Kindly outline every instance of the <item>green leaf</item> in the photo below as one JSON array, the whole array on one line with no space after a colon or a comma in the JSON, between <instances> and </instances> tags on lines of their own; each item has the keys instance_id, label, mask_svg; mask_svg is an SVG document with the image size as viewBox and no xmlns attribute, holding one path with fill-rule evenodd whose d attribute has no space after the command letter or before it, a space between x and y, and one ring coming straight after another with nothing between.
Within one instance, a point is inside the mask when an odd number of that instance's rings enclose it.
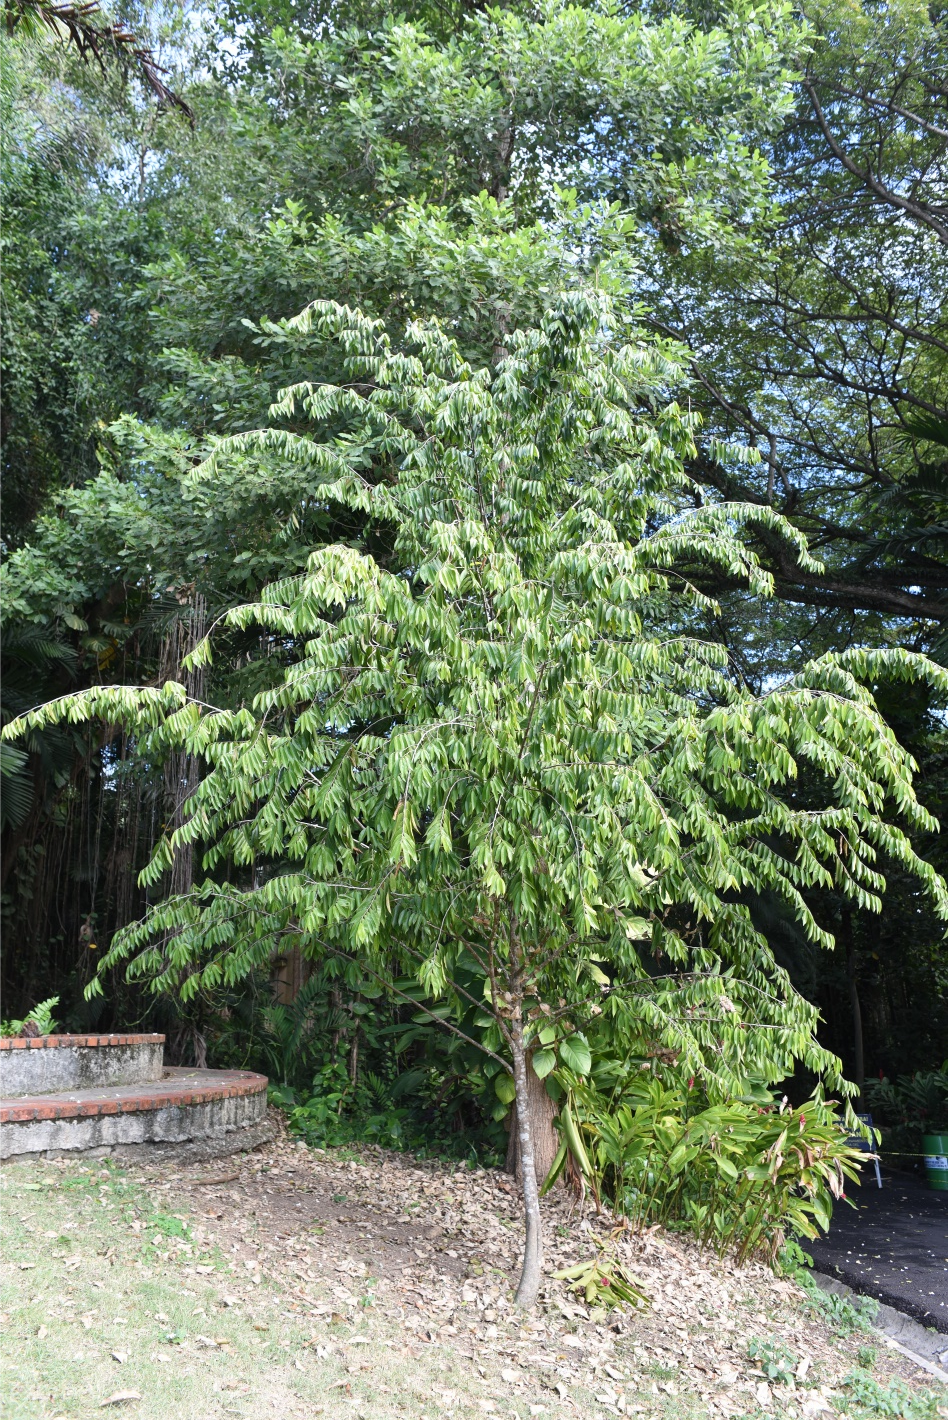
<instances>
[{"instance_id":1,"label":"green leaf","mask_svg":"<svg viewBox=\"0 0 948 1420\"><path fill-rule=\"evenodd\" d=\"M588 1074L592 1066L592 1058L590 1048L585 1036L578 1032L561 1041L558 1048L561 1062L580 1076Z\"/></svg>"},{"instance_id":2,"label":"green leaf","mask_svg":"<svg viewBox=\"0 0 948 1420\"><path fill-rule=\"evenodd\" d=\"M516 1097L516 1087L512 1077L507 1071L503 1071L494 1078L494 1087L495 1093L500 1102L506 1106L512 1104Z\"/></svg>"},{"instance_id":3,"label":"green leaf","mask_svg":"<svg viewBox=\"0 0 948 1420\"><path fill-rule=\"evenodd\" d=\"M561 1175L565 1167L569 1152L567 1143L564 1139L560 1145L546 1178L542 1183L539 1191L542 1198L552 1188Z\"/></svg>"}]
</instances>

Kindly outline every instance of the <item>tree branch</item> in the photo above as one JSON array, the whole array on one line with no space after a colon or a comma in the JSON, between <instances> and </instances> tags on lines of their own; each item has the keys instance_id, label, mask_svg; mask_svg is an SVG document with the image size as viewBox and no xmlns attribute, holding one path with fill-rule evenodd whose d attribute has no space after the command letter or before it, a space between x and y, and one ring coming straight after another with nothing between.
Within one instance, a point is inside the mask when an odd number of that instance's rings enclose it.
<instances>
[{"instance_id":1,"label":"tree branch","mask_svg":"<svg viewBox=\"0 0 948 1420\"><path fill-rule=\"evenodd\" d=\"M948 246L948 228L921 205L900 195L874 177L870 170L862 170L845 151L832 134L812 81L804 79L803 86L809 96L815 116L829 148L842 166L886 203L903 211L931 228L938 236L941 242Z\"/></svg>"},{"instance_id":2,"label":"tree branch","mask_svg":"<svg viewBox=\"0 0 948 1420\"><path fill-rule=\"evenodd\" d=\"M38 25L42 25L61 38L64 32L84 62L91 55L105 74L104 52L110 48L121 63L131 66L162 103L175 107L184 114L193 129L195 121L193 111L186 102L166 85L160 76L169 71L158 63L151 49L139 44L136 36L123 25L105 22L97 0L81 0L77 3L58 3L54 0L5 0L5 16L7 32L11 35L20 25L35 32Z\"/></svg>"}]
</instances>

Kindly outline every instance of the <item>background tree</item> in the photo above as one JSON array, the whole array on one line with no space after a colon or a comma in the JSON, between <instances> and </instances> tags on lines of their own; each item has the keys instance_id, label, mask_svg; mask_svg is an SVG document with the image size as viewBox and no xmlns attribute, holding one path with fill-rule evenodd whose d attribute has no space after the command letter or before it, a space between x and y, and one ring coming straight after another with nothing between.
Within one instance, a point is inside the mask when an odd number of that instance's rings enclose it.
<instances>
[{"instance_id":1,"label":"background tree","mask_svg":"<svg viewBox=\"0 0 948 1420\"><path fill-rule=\"evenodd\" d=\"M948 332L943 295L948 267L948 40L944 8L905 0L885 8L868 3L845 7L822 2L804 7L810 31L794 109L768 152L773 172L771 212L726 253L681 233L654 252L650 293L656 325L690 344L697 399L713 430L741 435L759 447L764 459L755 468L707 471L722 497L743 497L778 507L804 530L826 564L822 573L805 572L778 543L758 543L783 599L813 610L794 621L795 631L834 641L883 636L895 618L903 644L939 645L945 601L944 481L948 415Z\"/></svg>"},{"instance_id":2,"label":"background tree","mask_svg":"<svg viewBox=\"0 0 948 1420\"><path fill-rule=\"evenodd\" d=\"M715 582L725 608L716 628L754 685L768 684L826 650L868 645L902 645L943 656L945 597L944 487L948 402L945 311L948 128L945 12L917 4L838 6L805 6L810 31L793 112L768 152L773 178L771 214L744 227L744 243L724 249L680 235L648 249L648 301L655 327L690 344L695 400L710 432L749 440L763 455L758 465L701 465L701 476L721 498L742 498L778 508L804 532L825 565L821 573L806 572L780 543L762 532L753 543L774 576L778 599L762 614ZM948 1025L940 1009L948 956L941 932L910 886L888 896L882 928L857 910L845 921L838 904L822 904L849 945L832 958L811 959L786 917L761 904L760 916L796 981L824 1013L823 1039L844 1054L853 1073L930 1068L946 1055ZM938 812L944 735L936 701L880 684L880 705L921 765L920 779L929 807ZM860 1020L865 1048L856 1048ZM940 861L936 841L925 846Z\"/></svg>"},{"instance_id":3,"label":"background tree","mask_svg":"<svg viewBox=\"0 0 948 1420\"><path fill-rule=\"evenodd\" d=\"M633 236L639 219L610 213L595 164L608 149L641 195L640 221L651 221L657 193L679 190L695 224L723 233L761 189L761 169L749 150L775 127L788 95L786 54L797 30L786 8L738 8L711 26L602 13L597 6L472 12L413 7L399 24L368 6L326 25L315 10L278 27L249 13L226 51L208 16L144 11L132 27L171 70L169 81L198 116L194 131L110 70L105 81L61 45L13 35L5 82L18 141L6 147L15 171L7 225L4 454L7 493L5 615L44 647L32 701L84 684L152 682L201 621L301 567L315 544L361 537L362 515L326 500L310 472L279 466L196 493L186 475L212 435L256 428L279 389L298 380L342 377L334 342L298 345L256 323L292 315L315 294L347 299L383 316L394 338L420 312L451 320L465 354L482 361L502 354L506 330L537 319L548 293ZM72 1001L75 1025L90 1024L79 989L90 968L89 941L104 942L145 900L117 883L143 863L174 804L163 765L132 763L123 741L77 733L53 745L31 741L29 761L8 761L4 913L21 949L5 961L5 990L19 1001L59 992ZM218 703L236 704L274 670L271 652L249 633L216 663L206 693ZM6 715L24 706L14 674Z\"/></svg>"}]
</instances>

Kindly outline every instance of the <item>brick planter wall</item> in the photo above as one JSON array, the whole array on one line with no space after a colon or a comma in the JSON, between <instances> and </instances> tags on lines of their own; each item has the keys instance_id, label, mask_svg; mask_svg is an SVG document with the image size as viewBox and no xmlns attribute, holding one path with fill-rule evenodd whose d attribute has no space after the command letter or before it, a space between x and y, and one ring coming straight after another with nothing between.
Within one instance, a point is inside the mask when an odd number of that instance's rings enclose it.
<instances>
[{"instance_id":1,"label":"brick planter wall","mask_svg":"<svg viewBox=\"0 0 948 1420\"><path fill-rule=\"evenodd\" d=\"M50 1156L92 1151L97 1154L120 1153L139 1146L203 1144L207 1156L254 1145L266 1115L266 1077L251 1072L175 1069L164 1071L161 1081L135 1086L121 1086L105 1091L77 1091L52 1097L40 1095L0 1100L0 1158L7 1159L39 1154Z\"/></svg>"}]
</instances>

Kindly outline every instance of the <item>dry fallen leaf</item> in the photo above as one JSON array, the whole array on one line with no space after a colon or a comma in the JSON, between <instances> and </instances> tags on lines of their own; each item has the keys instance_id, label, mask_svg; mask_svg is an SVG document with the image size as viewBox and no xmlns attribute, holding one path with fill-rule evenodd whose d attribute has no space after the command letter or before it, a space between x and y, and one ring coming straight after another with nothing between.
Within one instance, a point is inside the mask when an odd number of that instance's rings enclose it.
<instances>
[{"instance_id":1,"label":"dry fallen leaf","mask_svg":"<svg viewBox=\"0 0 948 1420\"><path fill-rule=\"evenodd\" d=\"M195 1188L190 1204L199 1216L218 1221L208 1232L209 1241L234 1252L234 1276L214 1268L218 1283L251 1309L251 1325L257 1297L250 1285L278 1269L293 1313L306 1310L327 1329L307 1342L317 1356L369 1341L369 1337L333 1337L330 1325L356 1325L357 1291L367 1270L380 1277L371 1313L401 1320L407 1332L398 1354L419 1357L426 1342L447 1346L470 1361L490 1356L517 1376L521 1416L544 1414L523 1390L540 1386L576 1409L569 1392L582 1385L605 1393L591 1415L625 1414L632 1399L646 1401L653 1365L679 1370L679 1382L661 1384L660 1391L677 1396L682 1386L721 1420L733 1420L754 1405L757 1383L765 1377L742 1364L749 1342L767 1328L797 1351L808 1353L807 1385L816 1372L831 1385L839 1385L846 1364L823 1327L804 1318L796 1285L777 1279L761 1261L739 1268L730 1260L708 1259L689 1239L666 1235L656 1225L639 1234L628 1228L612 1244L654 1300L656 1323L620 1318L603 1333L607 1314L561 1296L552 1284L541 1295L538 1315L529 1327L514 1321L503 1273L512 1285L517 1258L510 1238L522 1221L516 1193L492 1171L456 1171L373 1152L364 1159L336 1160L332 1155L276 1145L242 1171L227 1204ZM601 1219L575 1213L566 1195L549 1201L551 1264L559 1268L575 1264L577 1247L587 1248L606 1225ZM831 1405L811 1392L794 1397L808 1420L831 1420ZM449 1258L459 1248L457 1275L436 1273L439 1237ZM328 1416L354 1397L347 1382L340 1382L337 1403L323 1406ZM780 1415L782 1391L770 1389L769 1416ZM373 1235L394 1250L382 1260L368 1238ZM439 1235L428 1241L416 1208ZM296 1199L313 1194L313 1217ZM244 1202L257 1222L246 1234ZM517 1336L540 1353L524 1357ZM508 1397L498 1393L495 1415ZM337 1215L329 1202L346 1208Z\"/></svg>"},{"instance_id":2,"label":"dry fallen leaf","mask_svg":"<svg viewBox=\"0 0 948 1420\"><path fill-rule=\"evenodd\" d=\"M111 1352L111 1357L120 1364L124 1364L128 1359L128 1353L115 1350Z\"/></svg>"},{"instance_id":3,"label":"dry fallen leaf","mask_svg":"<svg viewBox=\"0 0 948 1420\"><path fill-rule=\"evenodd\" d=\"M101 1409L110 1406L117 1405L128 1402L140 1401L142 1398L141 1394L136 1391L129 1390L116 1392L101 1403Z\"/></svg>"}]
</instances>

